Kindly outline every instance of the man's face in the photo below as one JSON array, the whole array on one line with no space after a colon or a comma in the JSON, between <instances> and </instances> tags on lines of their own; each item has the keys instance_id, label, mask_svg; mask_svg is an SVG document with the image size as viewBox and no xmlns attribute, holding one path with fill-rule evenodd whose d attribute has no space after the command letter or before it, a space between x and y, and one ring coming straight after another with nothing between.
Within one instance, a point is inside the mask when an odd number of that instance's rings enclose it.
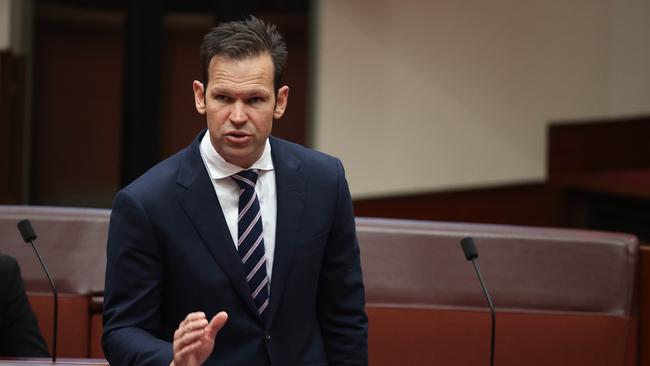
<instances>
[{"instance_id":1,"label":"man's face","mask_svg":"<svg viewBox=\"0 0 650 366\"><path fill-rule=\"evenodd\" d=\"M230 59L223 56L216 56L211 59L208 70L209 78L206 90L200 81L194 81L193 85L196 108L200 114L205 114L211 142L216 151L228 162L244 168L250 167L263 153L266 140L271 132L274 119L279 119L283 114L288 100L288 87L284 86L278 90L277 101L273 88L274 68L270 54L264 53L259 55L239 60Z\"/></svg>"}]
</instances>

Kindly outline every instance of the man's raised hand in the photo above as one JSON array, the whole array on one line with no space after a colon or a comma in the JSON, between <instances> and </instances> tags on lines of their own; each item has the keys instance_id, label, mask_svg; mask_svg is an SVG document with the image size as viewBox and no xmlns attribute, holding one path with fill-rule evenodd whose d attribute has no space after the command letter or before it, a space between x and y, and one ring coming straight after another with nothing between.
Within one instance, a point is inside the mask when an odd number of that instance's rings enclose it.
<instances>
[{"instance_id":1,"label":"man's raised hand","mask_svg":"<svg viewBox=\"0 0 650 366\"><path fill-rule=\"evenodd\" d=\"M216 314L208 323L205 313L201 312L196 312L188 314L185 319L181 322L174 334L173 347L174 358L170 366L198 366L203 364L212 352L214 345L216 336L219 331L225 324L229 316L223 311Z\"/></svg>"}]
</instances>

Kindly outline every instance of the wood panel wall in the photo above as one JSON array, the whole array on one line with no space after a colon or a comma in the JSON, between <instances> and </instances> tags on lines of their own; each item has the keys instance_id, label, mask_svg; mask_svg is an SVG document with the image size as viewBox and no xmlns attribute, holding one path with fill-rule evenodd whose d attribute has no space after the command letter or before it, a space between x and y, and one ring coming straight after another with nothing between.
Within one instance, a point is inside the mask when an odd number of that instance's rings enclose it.
<instances>
[{"instance_id":1,"label":"wood panel wall","mask_svg":"<svg viewBox=\"0 0 650 366\"><path fill-rule=\"evenodd\" d=\"M25 136L24 112L25 104L25 58L14 55L11 51L2 51L0 55L0 204L16 204L24 202L23 191L23 165L24 161L23 144Z\"/></svg>"},{"instance_id":2,"label":"wood panel wall","mask_svg":"<svg viewBox=\"0 0 650 366\"><path fill-rule=\"evenodd\" d=\"M37 8L35 27L34 68L34 117L32 131L32 168L31 203L36 204L90 207L109 207L120 180L120 145L121 141L123 42L122 18L118 15L89 11L62 10L54 8Z\"/></svg>"},{"instance_id":3,"label":"wood panel wall","mask_svg":"<svg viewBox=\"0 0 650 366\"><path fill-rule=\"evenodd\" d=\"M387 197L354 200L355 215L360 216L401 218L408 219L489 223L541 226L565 226L567 222L565 203L565 193L541 182L539 183L519 184L485 188L481 188L441 192L434 192Z\"/></svg>"},{"instance_id":4,"label":"wood panel wall","mask_svg":"<svg viewBox=\"0 0 650 366\"><path fill-rule=\"evenodd\" d=\"M550 182L561 184L578 176L593 173L607 171L620 171L645 167L650 167L650 145L648 141L650 137L650 114L610 119L595 119L591 121L554 121L548 129L547 154L547 163L548 177Z\"/></svg>"}]
</instances>

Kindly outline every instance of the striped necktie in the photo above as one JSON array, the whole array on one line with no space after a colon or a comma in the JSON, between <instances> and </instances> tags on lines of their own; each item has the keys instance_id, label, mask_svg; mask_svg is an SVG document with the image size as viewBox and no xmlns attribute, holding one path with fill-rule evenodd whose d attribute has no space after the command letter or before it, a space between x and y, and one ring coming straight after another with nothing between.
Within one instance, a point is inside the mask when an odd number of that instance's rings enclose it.
<instances>
[{"instance_id":1,"label":"striped necktie","mask_svg":"<svg viewBox=\"0 0 650 366\"><path fill-rule=\"evenodd\" d=\"M238 173L231 176L234 180L241 188L239 200L238 231L238 252L242 259L247 281L254 301L257 306L259 315L264 319L264 312L268 305L269 300L268 289L268 280L266 268L266 259L264 251L263 229L260 206L255 190L256 182L259 176L259 170L247 170Z\"/></svg>"}]
</instances>

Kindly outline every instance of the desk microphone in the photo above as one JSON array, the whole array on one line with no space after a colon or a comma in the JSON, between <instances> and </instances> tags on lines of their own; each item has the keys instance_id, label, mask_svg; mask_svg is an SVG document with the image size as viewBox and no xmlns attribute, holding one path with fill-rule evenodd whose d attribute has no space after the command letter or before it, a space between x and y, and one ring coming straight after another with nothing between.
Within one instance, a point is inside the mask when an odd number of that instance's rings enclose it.
<instances>
[{"instance_id":1,"label":"desk microphone","mask_svg":"<svg viewBox=\"0 0 650 366\"><path fill-rule=\"evenodd\" d=\"M490 366L494 366L495 333L496 325L496 313L495 308L477 264L476 258L478 258L478 254L473 239L470 237L465 237L460 243L467 260L472 262L480 282L481 286L490 309L491 317L491 334L490 357Z\"/></svg>"},{"instance_id":2,"label":"desk microphone","mask_svg":"<svg viewBox=\"0 0 650 366\"><path fill-rule=\"evenodd\" d=\"M52 362L56 363L57 343L58 317L58 293L53 280L34 242L36 240L37 236L29 220L25 219L18 222L17 226L24 241L30 244L35 252L41 265L49 280L54 298L54 318L52 342Z\"/></svg>"}]
</instances>

